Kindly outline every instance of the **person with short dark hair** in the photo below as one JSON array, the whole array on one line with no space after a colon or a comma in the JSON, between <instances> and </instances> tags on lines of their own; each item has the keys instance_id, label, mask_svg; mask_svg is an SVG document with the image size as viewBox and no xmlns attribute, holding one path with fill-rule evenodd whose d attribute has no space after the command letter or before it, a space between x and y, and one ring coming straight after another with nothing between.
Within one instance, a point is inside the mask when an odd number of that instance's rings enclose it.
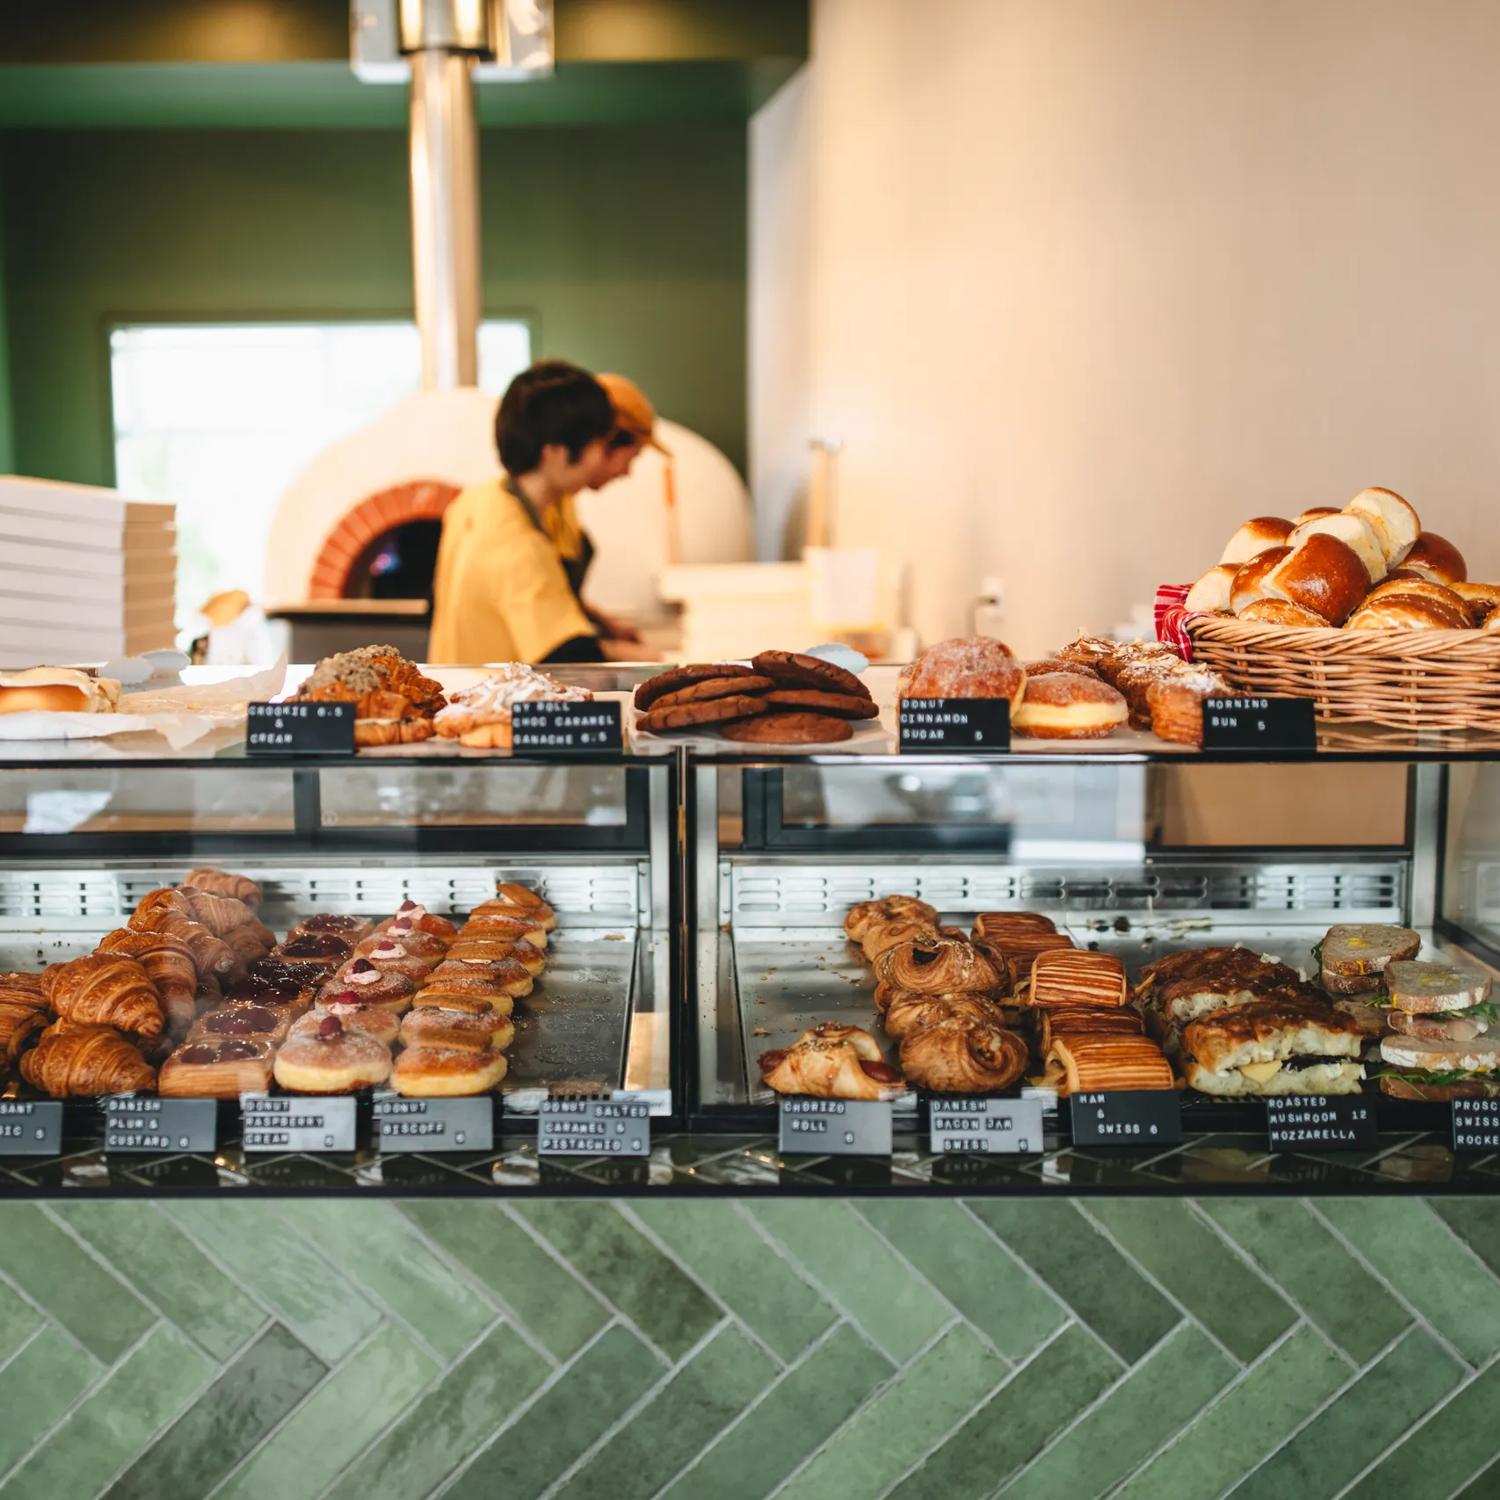
<instances>
[{"instance_id":1,"label":"person with short dark hair","mask_svg":"<svg viewBox=\"0 0 1500 1500\"><path fill-rule=\"evenodd\" d=\"M567 362L554 360L533 365L514 379L497 408L496 443L505 472L497 479L471 486L458 495L445 513L434 578L434 608L427 660L437 663L473 663L490 661L595 662L607 659L596 622L581 600L582 583L594 550L586 535L570 519L571 496L609 469L609 445L618 428L609 394L591 374Z\"/></svg>"}]
</instances>

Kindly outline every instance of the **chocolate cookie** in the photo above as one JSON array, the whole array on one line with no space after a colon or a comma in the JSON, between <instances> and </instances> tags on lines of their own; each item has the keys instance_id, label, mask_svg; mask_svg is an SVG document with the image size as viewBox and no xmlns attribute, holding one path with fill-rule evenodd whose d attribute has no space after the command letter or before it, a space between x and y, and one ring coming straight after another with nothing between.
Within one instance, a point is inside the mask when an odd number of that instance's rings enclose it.
<instances>
[{"instance_id":1,"label":"chocolate cookie","mask_svg":"<svg viewBox=\"0 0 1500 1500\"><path fill-rule=\"evenodd\" d=\"M711 679L734 677L747 677L755 675L749 667L736 664L712 663L708 664L688 664L669 669L649 679L635 689L634 702L637 709L646 710L663 697L695 683Z\"/></svg>"},{"instance_id":2,"label":"chocolate cookie","mask_svg":"<svg viewBox=\"0 0 1500 1500\"><path fill-rule=\"evenodd\" d=\"M706 701L732 696L757 694L775 686L771 678L752 675L711 678L694 683L658 698L652 705L653 712L690 703Z\"/></svg>"},{"instance_id":3,"label":"chocolate cookie","mask_svg":"<svg viewBox=\"0 0 1500 1500\"><path fill-rule=\"evenodd\" d=\"M691 729L703 725L712 725L765 713L766 707L765 699L745 696L733 696L671 707L652 709L640 717L639 727L651 733L659 733Z\"/></svg>"},{"instance_id":4,"label":"chocolate cookie","mask_svg":"<svg viewBox=\"0 0 1500 1500\"><path fill-rule=\"evenodd\" d=\"M811 656L782 651L766 651L752 658L753 669L758 673L772 678L781 686L844 694L865 699L870 697L869 691L859 678L835 664Z\"/></svg>"},{"instance_id":5,"label":"chocolate cookie","mask_svg":"<svg viewBox=\"0 0 1500 1500\"><path fill-rule=\"evenodd\" d=\"M857 720L878 717L878 706L869 697L807 689L791 689L779 688L766 695L766 700L774 709L803 710L832 715L836 717Z\"/></svg>"},{"instance_id":6,"label":"chocolate cookie","mask_svg":"<svg viewBox=\"0 0 1500 1500\"><path fill-rule=\"evenodd\" d=\"M754 718L723 725L719 731L727 738L739 742L796 744L832 743L850 739L853 733L852 725L845 719L807 712L788 712L784 713L766 713Z\"/></svg>"}]
</instances>

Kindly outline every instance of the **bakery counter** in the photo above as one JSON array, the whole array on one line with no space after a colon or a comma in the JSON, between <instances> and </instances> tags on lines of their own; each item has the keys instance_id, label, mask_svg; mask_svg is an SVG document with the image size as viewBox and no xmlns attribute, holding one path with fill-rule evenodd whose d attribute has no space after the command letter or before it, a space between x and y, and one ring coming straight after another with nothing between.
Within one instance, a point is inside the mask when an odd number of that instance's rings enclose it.
<instances>
[{"instance_id":1,"label":"bakery counter","mask_svg":"<svg viewBox=\"0 0 1500 1500\"><path fill-rule=\"evenodd\" d=\"M0 1197L226 1198L339 1197L806 1196L974 1197L979 1196L1383 1196L1500 1193L1500 1152L1455 1155L1445 1133L1414 1130L1385 1130L1367 1150L1272 1152L1264 1130L1193 1133L1183 1143L1154 1149L1078 1147L1050 1135L1035 1154L989 1157L933 1152L925 1131L898 1130L889 1156L833 1156L782 1152L775 1135L657 1132L646 1156L540 1157L533 1132L502 1133L491 1152L387 1155L373 1148L344 1153L248 1154L228 1130L217 1151L124 1157L80 1136L55 1158L0 1157Z\"/></svg>"}]
</instances>

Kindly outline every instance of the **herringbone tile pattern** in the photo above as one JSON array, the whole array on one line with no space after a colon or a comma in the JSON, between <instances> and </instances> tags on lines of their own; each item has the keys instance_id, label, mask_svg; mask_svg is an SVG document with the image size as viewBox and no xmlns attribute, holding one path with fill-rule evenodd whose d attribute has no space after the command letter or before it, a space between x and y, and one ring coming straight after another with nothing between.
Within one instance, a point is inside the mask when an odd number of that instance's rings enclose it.
<instances>
[{"instance_id":1,"label":"herringbone tile pattern","mask_svg":"<svg viewBox=\"0 0 1500 1500\"><path fill-rule=\"evenodd\" d=\"M218 1497L222 1500L399 1500L420 1496L831 1500L1095 1497L1154 1500L1482 1497L1500 1494L1500 1205L1483 1199L953 1200L745 1201L76 1202L7 1204L0 1265L0 1497Z\"/></svg>"}]
</instances>

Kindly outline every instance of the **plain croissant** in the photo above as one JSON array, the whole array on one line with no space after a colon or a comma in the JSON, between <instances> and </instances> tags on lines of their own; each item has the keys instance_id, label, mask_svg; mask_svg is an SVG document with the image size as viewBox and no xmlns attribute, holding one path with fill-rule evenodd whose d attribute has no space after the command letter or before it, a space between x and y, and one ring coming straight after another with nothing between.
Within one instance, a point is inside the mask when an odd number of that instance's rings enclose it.
<instances>
[{"instance_id":1,"label":"plain croissant","mask_svg":"<svg viewBox=\"0 0 1500 1500\"><path fill-rule=\"evenodd\" d=\"M43 986L50 1006L61 1017L74 1023L107 1025L149 1039L160 1037L166 1028L161 1002L145 968L134 960L123 956L94 954L49 967L43 974Z\"/></svg>"},{"instance_id":2,"label":"plain croissant","mask_svg":"<svg viewBox=\"0 0 1500 1500\"><path fill-rule=\"evenodd\" d=\"M46 1010L26 1003L0 997L0 1066L13 1067L30 1039L49 1024L51 1018Z\"/></svg>"},{"instance_id":3,"label":"plain croissant","mask_svg":"<svg viewBox=\"0 0 1500 1500\"><path fill-rule=\"evenodd\" d=\"M109 1026L59 1024L45 1030L36 1046L21 1057L20 1070L27 1082L54 1098L95 1097L106 1094L146 1091L155 1086L156 1071L130 1042Z\"/></svg>"},{"instance_id":4,"label":"plain croissant","mask_svg":"<svg viewBox=\"0 0 1500 1500\"><path fill-rule=\"evenodd\" d=\"M164 932L144 932L120 927L105 935L95 950L97 954L115 954L133 959L144 968L155 989L172 1028L181 1031L195 1017L199 980L197 968L191 947L183 938Z\"/></svg>"},{"instance_id":5,"label":"plain croissant","mask_svg":"<svg viewBox=\"0 0 1500 1500\"><path fill-rule=\"evenodd\" d=\"M165 889L148 893L127 922L132 930L163 932L182 938L192 951L200 975L237 976L243 972L243 962L238 954L199 922L185 914L186 903L180 892Z\"/></svg>"},{"instance_id":6,"label":"plain croissant","mask_svg":"<svg viewBox=\"0 0 1500 1500\"><path fill-rule=\"evenodd\" d=\"M210 893L191 886L178 887L179 892L187 901L190 915L219 937L226 938L237 929L248 927L263 941L267 949L275 945L276 937L244 903L232 897Z\"/></svg>"},{"instance_id":7,"label":"plain croissant","mask_svg":"<svg viewBox=\"0 0 1500 1500\"><path fill-rule=\"evenodd\" d=\"M262 887L247 877L212 867L198 867L189 872L182 883L213 895L231 897L240 901L253 912L258 911L263 899Z\"/></svg>"},{"instance_id":8,"label":"plain croissant","mask_svg":"<svg viewBox=\"0 0 1500 1500\"><path fill-rule=\"evenodd\" d=\"M1025 1041L1016 1033L986 1022L957 1017L943 1020L910 1033L901 1043L900 1062L909 1082L925 1090L938 1093L977 1093L1007 1088L1020 1079L1027 1066L1029 1050Z\"/></svg>"}]
</instances>

